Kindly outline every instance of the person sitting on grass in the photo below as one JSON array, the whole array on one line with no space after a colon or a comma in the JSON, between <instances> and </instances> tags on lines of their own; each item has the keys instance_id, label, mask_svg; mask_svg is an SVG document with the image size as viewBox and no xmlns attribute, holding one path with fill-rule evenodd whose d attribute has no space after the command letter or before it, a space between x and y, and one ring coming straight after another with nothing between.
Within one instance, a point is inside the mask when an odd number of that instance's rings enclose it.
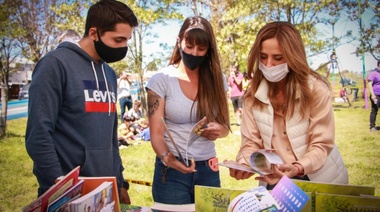
<instances>
[{"instance_id":1,"label":"person sitting on grass","mask_svg":"<svg viewBox=\"0 0 380 212\"><path fill-rule=\"evenodd\" d=\"M145 119L140 122L141 128L141 132L139 134L140 139L146 141L150 141L150 135L149 120Z\"/></svg>"},{"instance_id":2,"label":"person sitting on grass","mask_svg":"<svg viewBox=\"0 0 380 212\"><path fill-rule=\"evenodd\" d=\"M118 136L119 146L123 146L121 145L128 146L132 144L127 140L133 140L134 138L134 129L135 128L131 127L131 123L134 122L135 118L132 116L124 116L123 118L123 122L118 128Z\"/></svg>"}]
</instances>

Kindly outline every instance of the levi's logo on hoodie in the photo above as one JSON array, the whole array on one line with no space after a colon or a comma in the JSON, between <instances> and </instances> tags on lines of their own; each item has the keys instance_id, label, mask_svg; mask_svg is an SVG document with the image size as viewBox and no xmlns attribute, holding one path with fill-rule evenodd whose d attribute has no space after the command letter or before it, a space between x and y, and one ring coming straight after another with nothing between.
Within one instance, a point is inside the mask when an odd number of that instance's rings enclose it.
<instances>
[{"instance_id":1,"label":"levi's logo on hoodie","mask_svg":"<svg viewBox=\"0 0 380 212\"><path fill-rule=\"evenodd\" d=\"M85 88L84 92L85 102L85 111L88 112L116 112L116 101L115 92L111 91L107 91L104 81L98 81L99 83L99 89L96 81L91 81L85 80L83 81Z\"/></svg>"}]
</instances>

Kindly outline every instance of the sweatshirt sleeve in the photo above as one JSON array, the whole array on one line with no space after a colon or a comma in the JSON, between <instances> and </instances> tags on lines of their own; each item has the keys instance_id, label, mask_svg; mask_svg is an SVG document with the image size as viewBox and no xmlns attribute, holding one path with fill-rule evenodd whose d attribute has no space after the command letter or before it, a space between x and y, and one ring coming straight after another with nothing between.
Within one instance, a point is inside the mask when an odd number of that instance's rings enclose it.
<instances>
[{"instance_id":1,"label":"sweatshirt sleeve","mask_svg":"<svg viewBox=\"0 0 380 212\"><path fill-rule=\"evenodd\" d=\"M48 55L41 59L38 63L33 71L32 80L29 90L28 113L28 118L26 132L26 150L34 162L34 173L36 176L40 185L39 194L40 195L53 185L57 177L61 176L63 173L55 149L52 134L54 132L57 118L62 102L62 92L65 80L62 72L62 68L57 58Z\"/></svg>"}]
</instances>

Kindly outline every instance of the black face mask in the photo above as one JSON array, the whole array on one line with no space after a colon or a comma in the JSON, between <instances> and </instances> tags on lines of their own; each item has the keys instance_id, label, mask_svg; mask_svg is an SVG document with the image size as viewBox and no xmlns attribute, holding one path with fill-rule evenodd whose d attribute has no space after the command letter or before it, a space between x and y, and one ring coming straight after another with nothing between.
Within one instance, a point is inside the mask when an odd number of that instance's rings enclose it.
<instances>
[{"instance_id":1,"label":"black face mask","mask_svg":"<svg viewBox=\"0 0 380 212\"><path fill-rule=\"evenodd\" d=\"M100 36L99 31L97 31L98 36L99 40L98 41L94 41L95 49L98 54L105 62L110 63L118 61L122 59L126 56L128 49L127 45L126 47L124 47L114 48L110 47L103 43Z\"/></svg>"},{"instance_id":2,"label":"black face mask","mask_svg":"<svg viewBox=\"0 0 380 212\"><path fill-rule=\"evenodd\" d=\"M203 56L196 56L189 54L185 53L182 49L183 48L179 48L180 54L183 62L185 66L191 70L192 71L198 68L202 63L206 57L207 54Z\"/></svg>"}]
</instances>

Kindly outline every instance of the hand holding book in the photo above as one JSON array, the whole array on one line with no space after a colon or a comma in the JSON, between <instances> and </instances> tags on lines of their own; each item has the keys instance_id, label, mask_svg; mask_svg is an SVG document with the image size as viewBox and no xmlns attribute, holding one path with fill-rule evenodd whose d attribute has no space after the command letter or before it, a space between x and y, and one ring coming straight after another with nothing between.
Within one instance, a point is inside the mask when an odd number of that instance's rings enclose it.
<instances>
[{"instance_id":1,"label":"hand holding book","mask_svg":"<svg viewBox=\"0 0 380 212\"><path fill-rule=\"evenodd\" d=\"M246 164L242 164L234 161L224 161L223 163L219 163L219 165L227 167L231 169L234 169L250 173L257 173L263 176L271 174L274 172L273 165L278 165L283 163L282 159L276 154L274 150L269 150L261 149L251 154L247 166ZM241 179L245 179L253 175L254 174L252 174L248 176Z\"/></svg>"}]
</instances>

